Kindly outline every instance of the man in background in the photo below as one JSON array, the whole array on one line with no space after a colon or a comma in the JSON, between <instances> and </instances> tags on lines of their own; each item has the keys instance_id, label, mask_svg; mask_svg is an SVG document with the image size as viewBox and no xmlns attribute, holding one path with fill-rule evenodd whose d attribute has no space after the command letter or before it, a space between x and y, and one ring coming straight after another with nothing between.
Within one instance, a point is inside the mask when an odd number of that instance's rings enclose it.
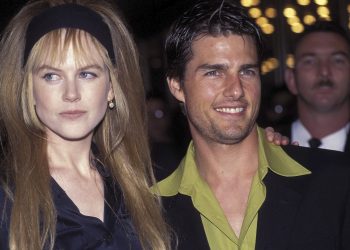
<instances>
[{"instance_id":1,"label":"man in background","mask_svg":"<svg viewBox=\"0 0 350 250\"><path fill-rule=\"evenodd\" d=\"M286 130L280 130L281 133L291 137L291 141L298 141L300 146L313 147L343 151L350 153L350 134L349 136L350 122L350 43L345 31L340 26L333 22L324 21L320 21L309 27L299 38L296 43L294 52L295 58L295 65L293 69L287 68L285 74L285 81L291 93L297 96L298 119L292 123L290 127Z\"/></svg>"}]
</instances>

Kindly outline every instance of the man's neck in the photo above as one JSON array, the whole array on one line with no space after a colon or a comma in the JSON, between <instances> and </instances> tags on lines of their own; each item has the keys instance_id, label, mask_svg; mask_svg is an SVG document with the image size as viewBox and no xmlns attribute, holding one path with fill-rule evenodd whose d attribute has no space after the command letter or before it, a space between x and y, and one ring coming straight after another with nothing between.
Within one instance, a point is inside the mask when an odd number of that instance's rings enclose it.
<instances>
[{"instance_id":1,"label":"man's neck","mask_svg":"<svg viewBox=\"0 0 350 250\"><path fill-rule=\"evenodd\" d=\"M227 145L215 143L210 143L194 136L193 138L195 150L195 160L200 174L207 183L218 201L232 229L238 238L239 236L248 204L248 199L253 179L258 167L258 138L257 129L253 129L249 136L241 142L233 145Z\"/></svg>"},{"instance_id":2,"label":"man's neck","mask_svg":"<svg viewBox=\"0 0 350 250\"><path fill-rule=\"evenodd\" d=\"M324 113L316 112L312 110L299 108L298 110L299 114L299 118L301 122L304 126L310 133L312 137L322 138L339 130L345 126L350 120L350 108L345 107L333 112Z\"/></svg>"},{"instance_id":3,"label":"man's neck","mask_svg":"<svg viewBox=\"0 0 350 250\"><path fill-rule=\"evenodd\" d=\"M242 176L246 176L256 172L258 165L258 137L257 130L255 128L243 141L236 144L229 145L225 144L221 144L214 142L210 142L203 140L200 138L193 138L195 150L195 159L200 175L209 183L223 180Z\"/></svg>"}]
</instances>

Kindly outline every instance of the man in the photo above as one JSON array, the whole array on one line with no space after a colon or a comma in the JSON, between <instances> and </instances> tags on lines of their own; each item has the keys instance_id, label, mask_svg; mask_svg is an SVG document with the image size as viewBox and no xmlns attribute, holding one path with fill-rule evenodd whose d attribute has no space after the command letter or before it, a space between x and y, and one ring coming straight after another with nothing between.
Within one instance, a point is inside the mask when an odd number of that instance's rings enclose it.
<instances>
[{"instance_id":1,"label":"man","mask_svg":"<svg viewBox=\"0 0 350 250\"><path fill-rule=\"evenodd\" d=\"M166 42L166 50L168 62L168 84L171 92L185 107L193 141L189 146L187 153L180 165L170 176L159 182L156 188L162 197L166 218L177 234L178 240L178 249L211 249L220 250L239 249L243 250L254 249L300 249L350 249L349 187L350 183L349 170L345 167L349 162L342 153L323 150L289 146L281 147L268 143L256 123L260 100L259 56L261 52L261 37L258 29L239 8L229 1L220 1L208 0L199 3L185 13L173 24Z\"/></svg>"},{"instance_id":2,"label":"man","mask_svg":"<svg viewBox=\"0 0 350 250\"><path fill-rule=\"evenodd\" d=\"M344 30L334 22L321 21L311 26L301 35L296 44L294 53L295 55L295 65L294 69L286 69L285 76L285 80L291 93L297 96L298 118L287 131L281 132L291 136L292 141L298 141L301 146L309 146L342 151L350 153L350 82L350 42Z\"/></svg>"}]
</instances>

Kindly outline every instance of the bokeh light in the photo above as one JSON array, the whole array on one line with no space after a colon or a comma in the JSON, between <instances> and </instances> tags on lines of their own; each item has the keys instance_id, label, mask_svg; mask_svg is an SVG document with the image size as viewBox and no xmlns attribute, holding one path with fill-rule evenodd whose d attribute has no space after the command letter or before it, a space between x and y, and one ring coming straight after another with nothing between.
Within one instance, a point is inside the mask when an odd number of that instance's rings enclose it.
<instances>
[{"instance_id":1,"label":"bokeh light","mask_svg":"<svg viewBox=\"0 0 350 250\"><path fill-rule=\"evenodd\" d=\"M296 23L300 23L300 20L298 16L293 16L289 18L287 18L287 23L290 25L295 25Z\"/></svg>"},{"instance_id":2,"label":"bokeh light","mask_svg":"<svg viewBox=\"0 0 350 250\"><path fill-rule=\"evenodd\" d=\"M261 10L259 8L253 7L255 8L250 8L248 12L249 12L249 15L253 18L257 18L261 16L262 14Z\"/></svg>"},{"instance_id":3,"label":"bokeh light","mask_svg":"<svg viewBox=\"0 0 350 250\"><path fill-rule=\"evenodd\" d=\"M285 9L284 7L283 14L284 16L288 18L289 17L295 16L296 14L296 10L294 8L290 7L286 7Z\"/></svg>"},{"instance_id":4,"label":"bokeh light","mask_svg":"<svg viewBox=\"0 0 350 250\"><path fill-rule=\"evenodd\" d=\"M265 23L267 24L263 24L261 27L262 30L264 34L265 34L269 35L273 33L274 31L275 30L273 25L269 23Z\"/></svg>"},{"instance_id":5,"label":"bokeh light","mask_svg":"<svg viewBox=\"0 0 350 250\"><path fill-rule=\"evenodd\" d=\"M255 6L259 5L260 4L260 0L252 0L252 5Z\"/></svg>"},{"instance_id":6,"label":"bokeh light","mask_svg":"<svg viewBox=\"0 0 350 250\"><path fill-rule=\"evenodd\" d=\"M300 23L295 23L295 24L291 26L291 28L292 32L296 33L300 33L304 31L304 26Z\"/></svg>"},{"instance_id":7,"label":"bokeh light","mask_svg":"<svg viewBox=\"0 0 350 250\"><path fill-rule=\"evenodd\" d=\"M256 19L256 22L260 27L268 23L269 22L267 18L265 17L260 17Z\"/></svg>"},{"instance_id":8,"label":"bokeh light","mask_svg":"<svg viewBox=\"0 0 350 250\"><path fill-rule=\"evenodd\" d=\"M251 7L253 4L253 0L241 0L241 5L245 7Z\"/></svg>"},{"instance_id":9,"label":"bokeh light","mask_svg":"<svg viewBox=\"0 0 350 250\"><path fill-rule=\"evenodd\" d=\"M277 15L277 10L274 8L270 7L265 10L265 15L269 18L275 18Z\"/></svg>"},{"instance_id":10,"label":"bokeh light","mask_svg":"<svg viewBox=\"0 0 350 250\"><path fill-rule=\"evenodd\" d=\"M316 19L313 15L309 14L308 14L304 16L303 21L304 23L308 25L313 25L311 24L315 23Z\"/></svg>"},{"instance_id":11,"label":"bokeh light","mask_svg":"<svg viewBox=\"0 0 350 250\"><path fill-rule=\"evenodd\" d=\"M297 3L300 5L305 6L310 4L310 0L297 0Z\"/></svg>"},{"instance_id":12,"label":"bokeh light","mask_svg":"<svg viewBox=\"0 0 350 250\"><path fill-rule=\"evenodd\" d=\"M288 54L287 57L286 61L286 65L290 68L294 68L295 62L295 60L293 54Z\"/></svg>"},{"instance_id":13,"label":"bokeh light","mask_svg":"<svg viewBox=\"0 0 350 250\"><path fill-rule=\"evenodd\" d=\"M321 6L317 8L317 12L320 17L328 17L330 15L330 11L329 11L328 7L324 6Z\"/></svg>"},{"instance_id":14,"label":"bokeh light","mask_svg":"<svg viewBox=\"0 0 350 250\"><path fill-rule=\"evenodd\" d=\"M318 5L324 5L328 4L328 0L314 0L314 2Z\"/></svg>"}]
</instances>

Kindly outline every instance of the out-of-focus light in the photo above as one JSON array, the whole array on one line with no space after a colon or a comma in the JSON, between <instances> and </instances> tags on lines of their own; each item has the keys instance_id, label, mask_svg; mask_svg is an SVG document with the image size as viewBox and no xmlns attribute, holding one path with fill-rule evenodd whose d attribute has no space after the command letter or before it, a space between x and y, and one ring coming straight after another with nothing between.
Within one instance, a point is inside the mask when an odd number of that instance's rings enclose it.
<instances>
[{"instance_id":1,"label":"out-of-focus light","mask_svg":"<svg viewBox=\"0 0 350 250\"><path fill-rule=\"evenodd\" d=\"M262 33L268 34L268 35L273 33L274 31L275 30L273 25L269 23L265 23L267 24L263 24L261 27L262 31L264 32Z\"/></svg>"},{"instance_id":2,"label":"out-of-focus light","mask_svg":"<svg viewBox=\"0 0 350 250\"><path fill-rule=\"evenodd\" d=\"M328 0L314 0L314 2L318 5L326 5L328 2Z\"/></svg>"},{"instance_id":3,"label":"out-of-focus light","mask_svg":"<svg viewBox=\"0 0 350 250\"><path fill-rule=\"evenodd\" d=\"M268 61L270 64L271 69L275 69L278 68L279 64L278 59L273 57L271 58L269 58Z\"/></svg>"},{"instance_id":4,"label":"out-of-focus light","mask_svg":"<svg viewBox=\"0 0 350 250\"><path fill-rule=\"evenodd\" d=\"M328 17L330 15L330 11L329 11L328 7L324 6L321 6L317 8L317 12L320 17Z\"/></svg>"},{"instance_id":5,"label":"out-of-focus light","mask_svg":"<svg viewBox=\"0 0 350 250\"><path fill-rule=\"evenodd\" d=\"M277 16L277 12L275 8L270 7L265 10L265 15L269 18L275 18Z\"/></svg>"},{"instance_id":6,"label":"out-of-focus light","mask_svg":"<svg viewBox=\"0 0 350 250\"><path fill-rule=\"evenodd\" d=\"M300 23L300 20L298 16L292 16L294 17L287 18L287 23L290 25L295 25L296 23Z\"/></svg>"},{"instance_id":7,"label":"out-of-focus light","mask_svg":"<svg viewBox=\"0 0 350 250\"><path fill-rule=\"evenodd\" d=\"M261 74L264 75L269 72L269 70L266 64L263 62L261 66Z\"/></svg>"},{"instance_id":8,"label":"out-of-focus light","mask_svg":"<svg viewBox=\"0 0 350 250\"><path fill-rule=\"evenodd\" d=\"M323 20L330 21L332 20L330 16L325 16L320 18Z\"/></svg>"},{"instance_id":9,"label":"out-of-focus light","mask_svg":"<svg viewBox=\"0 0 350 250\"><path fill-rule=\"evenodd\" d=\"M283 11L283 15L288 18L289 17L295 16L296 14L296 10L294 8L290 7L286 7Z\"/></svg>"},{"instance_id":10,"label":"out-of-focus light","mask_svg":"<svg viewBox=\"0 0 350 250\"><path fill-rule=\"evenodd\" d=\"M259 5L260 4L260 0L252 0L252 5L255 6Z\"/></svg>"},{"instance_id":11,"label":"out-of-focus light","mask_svg":"<svg viewBox=\"0 0 350 250\"><path fill-rule=\"evenodd\" d=\"M292 54L288 54L287 57L286 61L286 65L290 68L294 68L295 60L294 61L294 56Z\"/></svg>"},{"instance_id":12,"label":"out-of-focus light","mask_svg":"<svg viewBox=\"0 0 350 250\"><path fill-rule=\"evenodd\" d=\"M248 12L249 12L249 15L253 18L257 18L261 16L262 14L261 10L258 8L250 8Z\"/></svg>"},{"instance_id":13,"label":"out-of-focus light","mask_svg":"<svg viewBox=\"0 0 350 250\"><path fill-rule=\"evenodd\" d=\"M304 23L308 25L313 25L311 24L315 23L316 19L313 15L309 14L308 14L304 16L303 21Z\"/></svg>"},{"instance_id":14,"label":"out-of-focus light","mask_svg":"<svg viewBox=\"0 0 350 250\"><path fill-rule=\"evenodd\" d=\"M253 0L241 0L241 5L245 7L251 7L253 4Z\"/></svg>"},{"instance_id":15,"label":"out-of-focus light","mask_svg":"<svg viewBox=\"0 0 350 250\"><path fill-rule=\"evenodd\" d=\"M279 104L278 104L276 105L275 105L274 109L275 113L280 114L282 114L284 110L283 106Z\"/></svg>"},{"instance_id":16,"label":"out-of-focus light","mask_svg":"<svg viewBox=\"0 0 350 250\"><path fill-rule=\"evenodd\" d=\"M301 23L297 23L291 26L291 28L292 32L296 33L300 33L304 31L304 27Z\"/></svg>"},{"instance_id":17,"label":"out-of-focus light","mask_svg":"<svg viewBox=\"0 0 350 250\"><path fill-rule=\"evenodd\" d=\"M350 13L350 4L348 4L347 7L347 12Z\"/></svg>"},{"instance_id":18,"label":"out-of-focus light","mask_svg":"<svg viewBox=\"0 0 350 250\"><path fill-rule=\"evenodd\" d=\"M268 23L268 19L265 17L260 17L256 19L256 23L260 26L262 26Z\"/></svg>"},{"instance_id":19,"label":"out-of-focus light","mask_svg":"<svg viewBox=\"0 0 350 250\"><path fill-rule=\"evenodd\" d=\"M300 5L305 6L310 4L310 0L297 0L297 3Z\"/></svg>"}]
</instances>

